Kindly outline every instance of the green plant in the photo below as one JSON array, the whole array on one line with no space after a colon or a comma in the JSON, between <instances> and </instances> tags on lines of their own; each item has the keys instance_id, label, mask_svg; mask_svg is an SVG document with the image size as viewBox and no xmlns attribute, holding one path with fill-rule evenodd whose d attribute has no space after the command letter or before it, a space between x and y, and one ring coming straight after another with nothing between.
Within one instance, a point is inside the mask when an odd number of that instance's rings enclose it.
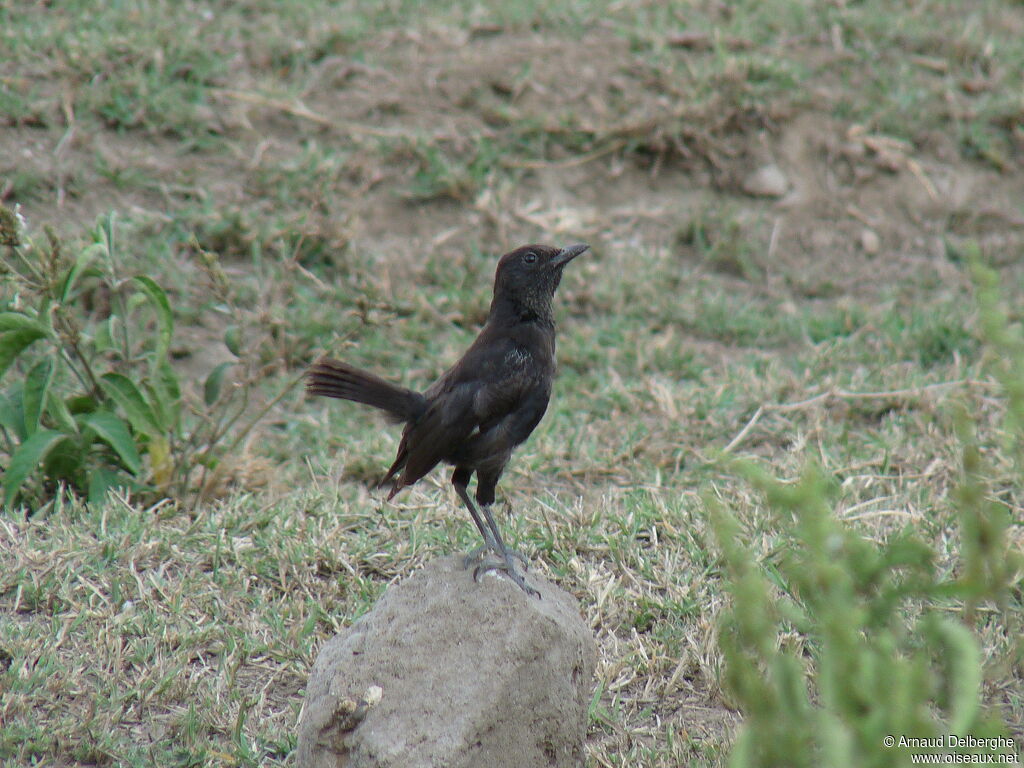
<instances>
[{"instance_id":1,"label":"green plant","mask_svg":"<svg viewBox=\"0 0 1024 768\"><path fill-rule=\"evenodd\" d=\"M740 472L764 494L779 536L774 554L759 565L742 539L739 522L720 505L712 504L713 524L724 559L733 605L723 618L721 647L725 657L725 685L746 715L730 759L731 766L890 766L911 764L911 754L927 750L902 748L900 738L942 740L937 752L949 751L947 735L1006 738L1007 732L995 712L986 711L982 697L985 669L975 629L979 626L978 607L985 603L1010 642L1004 653L1009 660L1020 655L1019 584L1024 558L1007 540L1009 517L1006 504L993 499L994 472L983 460L964 408L957 419L963 454L962 478L952 497L960 522L960 566L951 574L940 565L937 554L910 526L881 543L869 540L835 517L831 509L832 486L822 471L810 467L796 484L781 483L751 463L740 464ZM995 275L973 259L972 267L978 296L983 337L996 353L998 378L1008 398L1006 448L1019 465L1024 408L1024 344L999 304ZM1009 740L998 744L1009 754Z\"/></svg>"},{"instance_id":2,"label":"green plant","mask_svg":"<svg viewBox=\"0 0 1024 768\"><path fill-rule=\"evenodd\" d=\"M0 401L0 427L3 431L5 467L3 482L4 505L9 507L16 501L39 502L63 484L96 500L114 485L136 489L165 486L170 482L170 443L178 426L180 391L167 357L173 326L168 298L157 283L143 274L124 279L117 272L112 219L108 218L96 231L94 242L69 258L55 235L48 233L46 247L22 240L17 227L7 227L3 311L0 315L0 373L4 387ZM157 332L149 337L134 332L141 312L150 311ZM145 369L142 380L136 374Z\"/></svg>"},{"instance_id":3,"label":"green plant","mask_svg":"<svg viewBox=\"0 0 1024 768\"><path fill-rule=\"evenodd\" d=\"M1024 555L1018 551L1007 555L1007 535L1011 520L1007 504L997 498L1001 483L994 478L991 463L984 458L968 411L965 406L958 414L957 425L963 452L963 479L954 492L961 525L963 572L959 580L965 590L966 613L972 620L979 602L992 599L1006 618L1008 635L1016 638L1015 656L1024 659L1024 639L1020 630L1019 614L1008 609L1008 592L1016 582L1019 591L1024 582L1020 574L1024 566ZM1007 404L1001 443L996 451L1009 466L1009 474L1019 477L1024 468L1024 336L1020 323L1012 323L1000 297L999 275L983 263L977 246L969 247L969 266L979 312L980 335L989 352L990 368L1001 388Z\"/></svg>"},{"instance_id":4,"label":"green plant","mask_svg":"<svg viewBox=\"0 0 1024 768\"><path fill-rule=\"evenodd\" d=\"M5 470L0 481L5 508L20 504L34 509L65 489L96 502L115 486L153 497L183 496L208 484L208 475L249 427L228 436L246 410L253 377L246 377L234 395L224 396L224 380L236 362L221 362L204 378L201 406L183 397L181 382L169 358L175 320L166 291L150 275L125 273L115 237L114 216L104 217L92 234L92 241L72 257L58 238L47 229L45 246L24 239L15 215L3 211L3 279L0 306L0 457ZM233 324L223 337L230 353L239 361L241 331ZM227 302L228 285L213 256L206 254L205 267L219 277L219 292ZM195 419L186 419L189 405Z\"/></svg>"},{"instance_id":5,"label":"green plant","mask_svg":"<svg viewBox=\"0 0 1024 768\"><path fill-rule=\"evenodd\" d=\"M724 619L721 644L725 659L727 687L747 716L731 756L731 766L889 766L910 764L910 750L886 744L886 736L931 739L949 734L989 737L1006 733L981 706L982 665L978 644L968 626L955 619L941 599L963 591L957 581L945 579L936 566L933 551L908 529L879 546L839 522L830 512L828 482L820 472L811 468L795 486L781 484L749 465L743 471L764 492L783 532L778 550L785 553L759 567L741 538L738 523L721 508L715 511L714 525L729 575L733 606Z\"/></svg>"}]
</instances>

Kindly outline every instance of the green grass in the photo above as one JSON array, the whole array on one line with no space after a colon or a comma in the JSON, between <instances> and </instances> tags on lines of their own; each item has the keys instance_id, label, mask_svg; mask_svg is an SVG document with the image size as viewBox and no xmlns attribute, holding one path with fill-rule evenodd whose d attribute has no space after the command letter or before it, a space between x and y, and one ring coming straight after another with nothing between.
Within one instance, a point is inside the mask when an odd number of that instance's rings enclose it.
<instances>
[{"instance_id":1,"label":"green grass","mask_svg":"<svg viewBox=\"0 0 1024 768\"><path fill-rule=\"evenodd\" d=\"M770 566L788 539L759 496L720 461L722 449L763 462L780 479L794 479L813 460L831 481L833 509L860 535L885 542L908 523L936 550L944 573L960 568L958 520L948 496L962 468L957 404L968 408L991 473L991 494L1011 511L1010 538L1020 547L1024 488L1007 446L1006 406L983 344L963 256L963 213L1002 216L969 234L999 268L1011 321L1020 322L1022 170L1014 131L1024 60L1024 10L1003 2L713 3L392 3L260 1L241 3L74 3L0 11L0 189L8 206L20 204L36 237L49 222L74 242L102 211L117 209L127 270L152 275L171 295L179 332L171 351L184 380L200 385L231 321L198 264L197 246L213 251L262 335L242 339L267 372L267 400L322 349L415 386L425 386L469 344L486 311L496 255L522 241L590 242L594 248L567 273L558 299L560 371L549 415L513 461L499 489L501 526L541 570L579 598L600 650L587 746L590 766L723 766L739 717L723 684L718 622L729 600L704 498L709 494L736 516L756 558ZM281 765L289 761L306 673L321 642L370 608L388 584L434 556L475 546L475 532L440 471L389 505L370 487L394 456L398 433L355 405L305 400L295 391L273 407L239 454L215 501L149 507L130 497L91 507L64 496L34 515L0 517L0 759L5 764ZM738 179L780 145L795 116L824 115L805 152L829 193L795 209L741 195ZM993 613L974 625L987 661L984 700L1010 724L1024 722L1020 663L1005 656L1015 641ZM900 139L931 179L953 178L986 199L920 201L921 184L909 170L879 170L872 152L843 154L853 125ZM856 244L866 216L883 236L881 252L869 257ZM1005 609L1021 621L1019 590ZM696 47L679 36L707 34Z\"/></svg>"}]
</instances>

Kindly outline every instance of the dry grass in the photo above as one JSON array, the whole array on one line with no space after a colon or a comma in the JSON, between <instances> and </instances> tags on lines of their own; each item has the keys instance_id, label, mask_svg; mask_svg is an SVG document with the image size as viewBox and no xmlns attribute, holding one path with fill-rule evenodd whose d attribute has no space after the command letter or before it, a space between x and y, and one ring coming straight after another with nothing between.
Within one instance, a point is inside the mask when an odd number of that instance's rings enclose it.
<instances>
[{"instance_id":1,"label":"dry grass","mask_svg":"<svg viewBox=\"0 0 1024 768\"><path fill-rule=\"evenodd\" d=\"M174 292L184 325L178 364L202 377L224 324L192 265L188 235L220 254L243 299L252 297L295 370L321 347L423 386L467 344L483 315L496 252L529 240L588 241L594 250L574 265L560 294L560 376L551 410L501 483L511 512L500 523L541 569L578 597L601 649L588 745L591 766L722 765L738 717L721 685L716 620L726 600L703 500L708 493L739 516L758 554L771 559L779 538L758 495L728 470L724 454L756 457L785 479L814 459L836 481L835 511L866 536L880 539L913 524L955 570L958 529L947 495L961 468L952 407L963 402L976 418L997 497L1015 513L1011 536L1023 544L1024 487L1003 451L1005 406L989 373L962 259L963 243L974 241L1001 271L1011 308L1020 304L1024 180L1008 91L1020 80L1024 12L998 3L834 4L822 9L780 0L765 8L615 3L587 14L570 3L482 12L433 8L412 28L352 3L349 22L317 4L264 3L250 16L218 4L175 11L207 19L195 40L181 40L179 15L147 26L147 8L96 18L109 37L73 34L84 10L0 12L14 53L0 68L0 94L17 106L0 129L1 195L39 224L60 218L72 233L108 207L124 211L127 251ZM303 402L296 393L273 408L224 498L192 509L119 498L98 509L63 498L32 515L0 518L0 757L8 764L274 765L288 762L306 671L322 641L368 609L386 586L440 553L469 548L475 535L440 472L390 505L368 487L393 456L396 434L353 406ZM1022 669L992 664L985 696L1023 736ZM783 203L742 194L743 178L767 161L781 165L793 190ZM997 660L1012 640L994 618L979 629L987 659ZM72 37L81 49L77 65L53 54ZM108 79L101 90L86 88L93 70Z\"/></svg>"}]
</instances>

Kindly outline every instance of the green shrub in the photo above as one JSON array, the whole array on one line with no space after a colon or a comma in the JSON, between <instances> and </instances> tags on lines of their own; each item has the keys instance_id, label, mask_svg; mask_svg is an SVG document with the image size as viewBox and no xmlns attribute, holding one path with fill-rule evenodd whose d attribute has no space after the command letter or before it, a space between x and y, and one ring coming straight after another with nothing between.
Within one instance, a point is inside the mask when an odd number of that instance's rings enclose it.
<instances>
[{"instance_id":1,"label":"green shrub","mask_svg":"<svg viewBox=\"0 0 1024 768\"><path fill-rule=\"evenodd\" d=\"M1020 590L1024 556L1007 541L1008 505L993 499L994 474L984 463L964 409L958 421L963 451L963 474L951 499L960 519L960 563L950 574L940 566L937 556L910 527L880 543L865 538L832 514L830 482L820 470L811 467L796 484L783 484L752 464L740 464L740 470L764 495L779 536L775 555L759 564L742 540L742 528L731 514L712 503L713 524L723 556L732 603L721 628L725 689L745 715L730 760L730 766L910 766L912 752L1013 753L1003 722L983 705L984 666L975 630L980 604L1009 640L1008 662L1021 657ZM978 296L983 339L994 352L995 374L1008 399L1006 448L1020 470L1024 415L1024 342L1000 309L994 275L976 263L973 269ZM976 749L949 746L948 735L1005 739ZM900 738L942 740L942 748L901 747Z\"/></svg>"},{"instance_id":2,"label":"green shrub","mask_svg":"<svg viewBox=\"0 0 1024 768\"><path fill-rule=\"evenodd\" d=\"M167 293L151 275L124 273L112 216L105 217L91 234L92 241L72 255L52 232L47 231L45 246L25 239L16 215L0 208L0 461L4 507L39 508L64 488L95 502L116 486L150 498L180 497L200 489L245 428L234 429L247 404L251 381L227 394L222 385L235 362L220 363L205 377L201 406L183 395L180 379L169 359L175 320ZM225 344L237 361L241 337L235 325L225 333ZM209 253L204 266L221 282L215 290L227 294L226 283Z\"/></svg>"}]
</instances>

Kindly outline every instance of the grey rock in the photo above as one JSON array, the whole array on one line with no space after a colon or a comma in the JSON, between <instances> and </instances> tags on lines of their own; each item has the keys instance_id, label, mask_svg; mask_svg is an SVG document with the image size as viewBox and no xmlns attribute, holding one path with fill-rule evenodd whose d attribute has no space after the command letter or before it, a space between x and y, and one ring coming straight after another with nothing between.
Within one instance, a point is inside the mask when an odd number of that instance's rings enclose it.
<instances>
[{"instance_id":1,"label":"grey rock","mask_svg":"<svg viewBox=\"0 0 1024 768\"><path fill-rule=\"evenodd\" d=\"M485 574L475 583L471 571L463 570L461 555L434 561L388 591L371 611L323 646L312 670L299 726L296 768L375 768L444 766L448 768L513 768L582 766L587 707L592 690L596 651L591 631L582 619L576 599L531 571L526 580L542 594L539 600L498 574Z\"/></svg>"},{"instance_id":2,"label":"grey rock","mask_svg":"<svg viewBox=\"0 0 1024 768\"><path fill-rule=\"evenodd\" d=\"M860 238L860 244L863 251L868 255L873 256L878 254L881 243L878 235L873 229L865 228L861 231Z\"/></svg>"},{"instance_id":3,"label":"grey rock","mask_svg":"<svg viewBox=\"0 0 1024 768\"><path fill-rule=\"evenodd\" d=\"M768 164L760 168L745 179L742 185L743 191L753 196L774 197L781 197L788 192L790 185L788 179L781 169L776 164Z\"/></svg>"}]
</instances>

